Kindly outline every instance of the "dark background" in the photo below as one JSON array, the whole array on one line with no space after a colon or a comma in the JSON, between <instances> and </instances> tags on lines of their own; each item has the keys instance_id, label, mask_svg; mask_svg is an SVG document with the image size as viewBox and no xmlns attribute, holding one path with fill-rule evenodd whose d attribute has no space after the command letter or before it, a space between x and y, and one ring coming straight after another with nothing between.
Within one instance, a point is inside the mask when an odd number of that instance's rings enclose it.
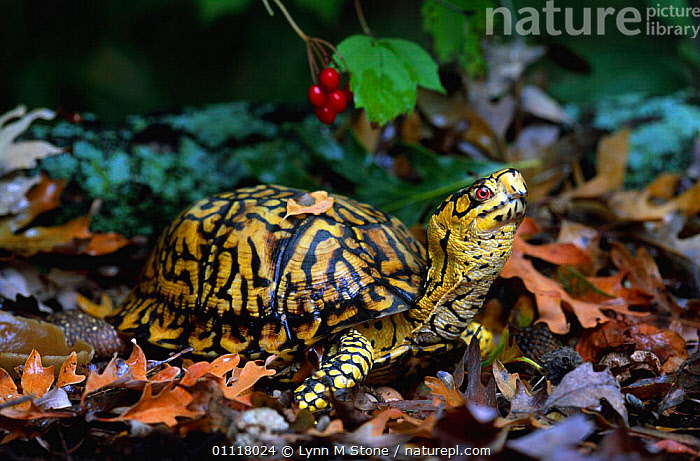
<instances>
[{"instance_id":1,"label":"dark background","mask_svg":"<svg viewBox=\"0 0 700 461\"><path fill-rule=\"evenodd\" d=\"M20 104L94 112L105 120L116 120L127 114L173 109L181 106L235 100L264 101L303 101L310 78L304 43L294 33L278 10L271 18L260 0L167 0L29 1L1 0L0 5L0 112ZM648 36L625 37L618 33L610 17L605 36L573 37L563 34L557 37L531 37L527 40L557 47L538 66L547 68L549 92L561 101L585 102L621 92L640 91L651 94L667 94L692 84L698 65L698 39ZM336 43L349 35L361 32L351 0L286 0L287 8L306 33ZM430 37L422 29L419 0L389 1L363 1L367 21L377 37L399 37L416 41L430 50ZM556 6L638 8L642 13L651 1L557 1ZM560 67L572 61L569 51L586 61L585 70ZM515 0L514 7L532 6L540 10L546 2L538 0ZM557 19L557 27L562 28L563 13ZM683 1L673 0L674 5L690 5Z\"/></svg>"}]
</instances>

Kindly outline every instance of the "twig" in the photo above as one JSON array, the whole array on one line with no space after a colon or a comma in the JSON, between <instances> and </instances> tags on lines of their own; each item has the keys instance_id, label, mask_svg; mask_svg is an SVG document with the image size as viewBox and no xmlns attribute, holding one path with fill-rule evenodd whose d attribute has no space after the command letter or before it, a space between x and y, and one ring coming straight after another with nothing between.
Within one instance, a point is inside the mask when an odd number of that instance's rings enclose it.
<instances>
[{"instance_id":1,"label":"twig","mask_svg":"<svg viewBox=\"0 0 700 461\"><path fill-rule=\"evenodd\" d=\"M371 36L373 35L371 30L368 25L365 18L360 1L361 0L354 0L354 4L358 20L364 33L365 34Z\"/></svg>"},{"instance_id":2,"label":"twig","mask_svg":"<svg viewBox=\"0 0 700 461\"><path fill-rule=\"evenodd\" d=\"M300 38L306 42L308 42L309 38L301 29L296 23L291 16L284 5L280 0L273 0L275 3L285 16L290 25Z\"/></svg>"}]
</instances>

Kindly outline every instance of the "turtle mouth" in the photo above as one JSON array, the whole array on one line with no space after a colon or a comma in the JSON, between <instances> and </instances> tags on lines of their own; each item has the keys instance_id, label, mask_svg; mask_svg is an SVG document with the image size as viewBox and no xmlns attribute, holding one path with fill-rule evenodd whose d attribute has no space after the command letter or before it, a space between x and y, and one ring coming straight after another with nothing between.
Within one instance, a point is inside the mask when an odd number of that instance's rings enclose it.
<instances>
[{"instance_id":1,"label":"turtle mouth","mask_svg":"<svg viewBox=\"0 0 700 461\"><path fill-rule=\"evenodd\" d=\"M525 215L525 209L527 201L525 192L521 194L517 193L515 194L507 194L503 200L489 209L485 210L480 213L481 223L480 228L488 232L492 232L502 228L507 225L513 223L519 224Z\"/></svg>"},{"instance_id":2,"label":"turtle mouth","mask_svg":"<svg viewBox=\"0 0 700 461\"><path fill-rule=\"evenodd\" d=\"M500 213L494 216L494 220L501 222L504 224L511 222L522 220L525 215L526 205L526 194L515 194L509 196L502 208Z\"/></svg>"}]
</instances>

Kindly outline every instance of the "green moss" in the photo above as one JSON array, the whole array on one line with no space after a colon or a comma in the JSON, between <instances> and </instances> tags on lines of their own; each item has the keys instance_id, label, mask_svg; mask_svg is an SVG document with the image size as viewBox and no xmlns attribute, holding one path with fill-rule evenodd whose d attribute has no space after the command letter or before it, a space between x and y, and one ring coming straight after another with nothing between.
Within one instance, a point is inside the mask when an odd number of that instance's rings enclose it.
<instances>
[{"instance_id":1,"label":"green moss","mask_svg":"<svg viewBox=\"0 0 700 461\"><path fill-rule=\"evenodd\" d=\"M613 131L626 126L632 126L626 183L627 187L639 187L651 182L661 171L683 171L691 164L691 144L694 138L700 131L700 108L693 106L689 92L680 92L672 95L660 97L646 97L640 94L628 94L603 100L597 105L593 125L597 128Z\"/></svg>"}]
</instances>

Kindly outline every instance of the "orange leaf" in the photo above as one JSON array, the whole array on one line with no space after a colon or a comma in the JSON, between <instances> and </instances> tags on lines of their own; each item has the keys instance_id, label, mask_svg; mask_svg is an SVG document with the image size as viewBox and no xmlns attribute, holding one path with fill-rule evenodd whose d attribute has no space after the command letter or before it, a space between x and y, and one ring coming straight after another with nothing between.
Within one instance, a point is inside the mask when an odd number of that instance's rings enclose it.
<instances>
[{"instance_id":1,"label":"orange leaf","mask_svg":"<svg viewBox=\"0 0 700 461\"><path fill-rule=\"evenodd\" d=\"M266 369L267 363L260 365L255 362L257 361L248 361L245 365L243 369L236 369L234 372L234 376L235 382L229 386L223 386L224 396L229 399L235 399L240 396L243 392L250 388L260 379L266 376L270 376L275 374L275 370Z\"/></svg>"},{"instance_id":2,"label":"orange leaf","mask_svg":"<svg viewBox=\"0 0 700 461\"><path fill-rule=\"evenodd\" d=\"M77 366L77 355L75 351L70 354L70 355L63 363L61 366L56 384L56 388L62 387L67 385L79 383L85 380L85 376L74 374Z\"/></svg>"},{"instance_id":3,"label":"orange leaf","mask_svg":"<svg viewBox=\"0 0 700 461\"><path fill-rule=\"evenodd\" d=\"M180 382L181 386L189 387L195 384L199 378L203 376L210 370L211 365L209 362L202 361L193 364L186 369L185 375Z\"/></svg>"},{"instance_id":4,"label":"orange leaf","mask_svg":"<svg viewBox=\"0 0 700 461\"><path fill-rule=\"evenodd\" d=\"M290 198L287 203L287 213L284 219L291 216L306 214L311 214L318 215L326 212L331 209L334 203L334 197L329 197L327 191L314 191L316 192L306 193L296 200Z\"/></svg>"},{"instance_id":5,"label":"orange leaf","mask_svg":"<svg viewBox=\"0 0 700 461\"><path fill-rule=\"evenodd\" d=\"M173 367L166 364L166 367L162 370L157 373L150 378L149 381L154 383L157 382L166 382L174 380L179 374L181 370L177 367Z\"/></svg>"},{"instance_id":6,"label":"orange leaf","mask_svg":"<svg viewBox=\"0 0 700 461\"><path fill-rule=\"evenodd\" d=\"M92 256L97 256L112 253L116 251L130 243L130 240L114 232L110 232L108 233L96 234L92 236L87 245L82 251L82 252Z\"/></svg>"},{"instance_id":7,"label":"orange leaf","mask_svg":"<svg viewBox=\"0 0 700 461\"><path fill-rule=\"evenodd\" d=\"M147 369L146 358L144 353L142 349L134 342L132 352L130 356L126 361L129 366L131 373L132 379L137 380L147 380L146 373Z\"/></svg>"},{"instance_id":8,"label":"orange leaf","mask_svg":"<svg viewBox=\"0 0 700 461\"><path fill-rule=\"evenodd\" d=\"M617 298L600 303L595 303L578 300L569 295L558 282L545 276L535 269L531 261L526 259L522 250L521 237L516 235L516 241L512 255L502 270L501 277L506 278L518 277L522 280L528 291L535 296L540 320L546 322L553 333L564 334L570 330L562 308L562 303L566 303L571 308L581 324L585 328L591 328L608 320L601 309L609 309L628 314L640 315L640 313L629 310L623 300Z\"/></svg>"},{"instance_id":9,"label":"orange leaf","mask_svg":"<svg viewBox=\"0 0 700 461\"><path fill-rule=\"evenodd\" d=\"M171 427L177 425L177 416L191 418L196 417L199 413L187 409L188 405L194 401L192 395L184 389L171 383L165 386L161 392L155 395L152 394L152 385L147 383L138 402L129 408L121 415L115 418L104 418L99 420L106 421L113 421L136 420L148 424L163 423Z\"/></svg>"},{"instance_id":10,"label":"orange leaf","mask_svg":"<svg viewBox=\"0 0 700 461\"><path fill-rule=\"evenodd\" d=\"M72 417L76 415L72 412L58 411L53 410L51 411L45 411L38 408L31 399L30 400L21 405L16 405L0 409L0 415L8 418L20 420L29 420L45 418Z\"/></svg>"},{"instance_id":11,"label":"orange leaf","mask_svg":"<svg viewBox=\"0 0 700 461\"><path fill-rule=\"evenodd\" d=\"M397 408L388 408L377 413L373 418L362 425L362 427L366 427L370 428L370 434L373 436L379 436L383 434L390 419L396 419L401 417L404 415L402 411ZM358 427L357 432L363 431Z\"/></svg>"},{"instance_id":12,"label":"orange leaf","mask_svg":"<svg viewBox=\"0 0 700 461\"><path fill-rule=\"evenodd\" d=\"M81 216L59 226L45 227L33 227L21 233L15 233L8 221L0 221L0 247L23 256L31 256L40 252L51 252L55 251L73 253L75 252L74 245L74 239L87 239L93 235L88 229L89 221L89 216Z\"/></svg>"},{"instance_id":13,"label":"orange leaf","mask_svg":"<svg viewBox=\"0 0 700 461\"><path fill-rule=\"evenodd\" d=\"M32 350L25 363L21 379L22 390L25 395L31 394L35 397L40 397L48 391L54 381L54 366L44 368L41 362L41 358L39 354L36 350Z\"/></svg>"},{"instance_id":14,"label":"orange leaf","mask_svg":"<svg viewBox=\"0 0 700 461\"><path fill-rule=\"evenodd\" d=\"M597 197L608 191L618 189L623 186L627 162L628 146L628 142L630 130L625 128L602 138L598 146L596 164L596 176L590 180L580 185L575 189L562 195L563 199Z\"/></svg>"},{"instance_id":15,"label":"orange leaf","mask_svg":"<svg viewBox=\"0 0 700 461\"><path fill-rule=\"evenodd\" d=\"M430 388L433 395L442 397L449 408L453 408L465 406L465 401L461 394L455 389L448 388L440 379L436 377L429 376L425 378L425 384Z\"/></svg>"},{"instance_id":16,"label":"orange leaf","mask_svg":"<svg viewBox=\"0 0 700 461\"><path fill-rule=\"evenodd\" d=\"M52 180L43 172L41 181L33 187L27 192L26 196L30 204L27 209L12 218L13 224L18 228L24 227L41 214L56 208L60 205L60 197L66 181L58 180Z\"/></svg>"},{"instance_id":17,"label":"orange leaf","mask_svg":"<svg viewBox=\"0 0 700 461\"><path fill-rule=\"evenodd\" d=\"M628 280L633 287L641 289L651 294L658 305L668 312L681 314L685 311L675 301L663 283L663 279L656 263L643 246L639 248L636 256L632 256L625 246L617 242L613 242L613 248L611 251L611 258L614 264L620 269L628 272Z\"/></svg>"},{"instance_id":18,"label":"orange leaf","mask_svg":"<svg viewBox=\"0 0 700 461\"><path fill-rule=\"evenodd\" d=\"M13 380L7 371L0 367L0 402L12 399L20 395L19 394L17 388Z\"/></svg>"},{"instance_id":19,"label":"orange leaf","mask_svg":"<svg viewBox=\"0 0 700 461\"><path fill-rule=\"evenodd\" d=\"M240 356L237 354L225 354L227 355L220 356L211 363L210 367L209 372L215 376L220 377L224 376L228 372L235 368L240 361Z\"/></svg>"},{"instance_id":20,"label":"orange leaf","mask_svg":"<svg viewBox=\"0 0 700 461\"><path fill-rule=\"evenodd\" d=\"M102 373L94 372L89 373L86 382L84 391L82 396L81 405L84 401L85 397L92 392L96 391L113 383L119 378L116 361L116 357L112 358Z\"/></svg>"},{"instance_id":21,"label":"orange leaf","mask_svg":"<svg viewBox=\"0 0 700 461\"><path fill-rule=\"evenodd\" d=\"M514 246L517 246L520 251L530 256L538 258L556 265L590 266L592 262L590 256L572 243L554 243L538 245L533 245L526 242L520 237L514 241Z\"/></svg>"}]
</instances>

